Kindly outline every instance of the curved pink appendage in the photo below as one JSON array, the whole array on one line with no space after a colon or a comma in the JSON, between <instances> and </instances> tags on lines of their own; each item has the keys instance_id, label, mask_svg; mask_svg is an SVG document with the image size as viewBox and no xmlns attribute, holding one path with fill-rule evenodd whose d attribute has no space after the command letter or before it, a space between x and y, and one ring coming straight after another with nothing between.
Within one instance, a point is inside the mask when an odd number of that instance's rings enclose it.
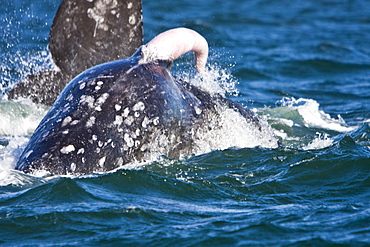
<instances>
[{"instance_id":1,"label":"curved pink appendage","mask_svg":"<svg viewBox=\"0 0 370 247\"><path fill-rule=\"evenodd\" d=\"M175 28L162 33L153 38L150 42L146 44L146 51L150 61L157 59L169 60L173 61L182 55L190 51L194 52L195 56L195 65L197 70L201 75L204 71L208 56L208 44L204 37L203 38L200 34L193 30L185 28Z\"/></svg>"}]
</instances>

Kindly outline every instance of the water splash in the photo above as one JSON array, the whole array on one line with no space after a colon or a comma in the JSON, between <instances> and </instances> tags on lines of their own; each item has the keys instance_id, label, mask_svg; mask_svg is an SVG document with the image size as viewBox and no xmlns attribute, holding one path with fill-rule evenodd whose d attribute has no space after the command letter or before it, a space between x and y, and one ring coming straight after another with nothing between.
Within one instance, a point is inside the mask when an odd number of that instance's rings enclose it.
<instances>
[{"instance_id":1,"label":"water splash","mask_svg":"<svg viewBox=\"0 0 370 247\"><path fill-rule=\"evenodd\" d=\"M191 69L177 70L173 72L175 78L178 78L184 81L186 81L195 86L211 94L211 95L218 94L223 96L234 95L238 95L239 92L236 86L239 83L237 79L233 76L228 68L222 68L216 64L208 64L205 73L201 76L198 74L194 74ZM188 71L190 72L183 72Z\"/></svg>"},{"instance_id":2,"label":"water splash","mask_svg":"<svg viewBox=\"0 0 370 247\"><path fill-rule=\"evenodd\" d=\"M24 181L23 177L13 170L17 161L26 145L29 139L30 138L18 136L20 137L14 137L10 138L6 141L5 145L0 145L0 186L4 186L12 184L15 185L24 185L25 181Z\"/></svg>"},{"instance_id":3,"label":"water splash","mask_svg":"<svg viewBox=\"0 0 370 247\"><path fill-rule=\"evenodd\" d=\"M330 115L319 109L320 104L316 101L312 99L307 99L301 98L297 99L293 98L284 98L280 101L281 107L287 107L291 109L296 110L303 119L303 123L306 127L313 128L320 128L342 132L347 132L356 128L354 127L348 127L343 119L338 114L338 119L333 119Z\"/></svg>"},{"instance_id":4,"label":"water splash","mask_svg":"<svg viewBox=\"0 0 370 247\"><path fill-rule=\"evenodd\" d=\"M238 83L237 78L233 77L229 70L221 68L217 65L211 64L206 72L202 77L198 74L194 77L189 80L191 84L211 94L219 94L223 96L232 95L238 95L239 93L236 87Z\"/></svg>"},{"instance_id":5,"label":"water splash","mask_svg":"<svg viewBox=\"0 0 370 247\"><path fill-rule=\"evenodd\" d=\"M331 138L325 133L321 133L317 132L317 136L309 143L305 146L302 147L303 150L311 150L322 149L331 146L334 142L335 141Z\"/></svg>"},{"instance_id":6,"label":"water splash","mask_svg":"<svg viewBox=\"0 0 370 247\"><path fill-rule=\"evenodd\" d=\"M227 107L218 106L218 111L219 115L212 119L211 123L212 131L207 128L199 128L197 134L196 143L198 148L195 153L198 154L207 153L216 150L222 150L230 148L250 148L254 147L275 148L277 147L277 143L271 128L263 118L259 120L260 127L253 122L248 121L239 113Z\"/></svg>"},{"instance_id":7,"label":"water splash","mask_svg":"<svg viewBox=\"0 0 370 247\"><path fill-rule=\"evenodd\" d=\"M262 116L260 120L261 129L253 122L248 121L238 112L223 105L215 103L218 114L211 119L209 128L197 128L195 136L196 142L196 147L193 154L201 154L210 152L214 150L223 150L229 148L241 148L254 147L258 146L268 148L277 148L277 143L271 128ZM213 95L220 95L224 97L228 95L237 95L239 92L236 87L238 81L233 77L228 69L221 68L216 64L209 64L208 69L205 74L201 76L197 74L192 76L186 73L182 73L177 76L183 80L188 81L193 85Z\"/></svg>"},{"instance_id":8,"label":"water splash","mask_svg":"<svg viewBox=\"0 0 370 247\"><path fill-rule=\"evenodd\" d=\"M24 54L24 51L18 51L13 54L5 54L3 59L0 63L0 98L6 98L5 93L14 85L27 76L38 72L47 69L54 68L55 66L50 54L49 49L45 48L36 52L28 53Z\"/></svg>"},{"instance_id":9,"label":"water splash","mask_svg":"<svg viewBox=\"0 0 370 247\"><path fill-rule=\"evenodd\" d=\"M312 99L299 98L299 99L285 97L277 103L277 108L265 108L256 110L258 113L268 118L268 122L270 123L274 130L275 135L279 137L284 145L288 147L301 148L304 150L319 149L332 145L333 141L332 136L341 133L345 133L357 128L354 126L348 126L339 114L337 119L333 118L328 114L321 110L318 102Z\"/></svg>"},{"instance_id":10,"label":"water splash","mask_svg":"<svg viewBox=\"0 0 370 247\"><path fill-rule=\"evenodd\" d=\"M47 107L40 105L36 105L30 100L23 99L23 100L12 101L4 100L0 100L0 136L24 136L31 135L38 125L42 118L47 112Z\"/></svg>"}]
</instances>

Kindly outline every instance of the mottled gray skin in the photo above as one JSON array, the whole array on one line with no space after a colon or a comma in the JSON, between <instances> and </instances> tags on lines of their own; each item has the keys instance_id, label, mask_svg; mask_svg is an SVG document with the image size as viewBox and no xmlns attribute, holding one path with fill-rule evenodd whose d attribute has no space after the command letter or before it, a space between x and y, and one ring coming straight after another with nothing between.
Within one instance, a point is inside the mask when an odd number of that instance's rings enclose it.
<instances>
[{"instance_id":1,"label":"mottled gray skin","mask_svg":"<svg viewBox=\"0 0 370 247\"><path fill-rule=\"evenodd\" d=\"M25 79L14 86L8 93L8 99L15 99L19 97L27 98L31 98L34 102L48 105L52 105L57 97L70 80L71 80L80 73L93 66L106 62L127 58L133 54L143 42L142 13L141 0L64 0L60 5L53 21L49 36L49 49L53 60L58 68L38 72L25 78Z\"/></svg>"},{"instance_id":2,"label":"mottled gray skin","mask_svg":"<svg viewBox=\"0 0 370 247\"><path fill-rule=\"evenodd\" d=\"M35 131L17 164L16 169L29 173L34 173L40 170L44 170L53 174L70 174L77 175L95 172L103 172L111 170L133 161L144 161L152 154L162 154L174 159L182 155L192 153L194 144L194 134L198 128L212 128L210 122L211 116L218 114L216 109L217 105L223 105L238 111L249 121L259 125L258 119L250 112L237 104L218 96L213 96L184 82L174 81L168 69L169 61L158 61L151 63L141 64L141 48L132 57L125 59L96 66L87 70L70 82Z\"/></svg>"}]
</instances>

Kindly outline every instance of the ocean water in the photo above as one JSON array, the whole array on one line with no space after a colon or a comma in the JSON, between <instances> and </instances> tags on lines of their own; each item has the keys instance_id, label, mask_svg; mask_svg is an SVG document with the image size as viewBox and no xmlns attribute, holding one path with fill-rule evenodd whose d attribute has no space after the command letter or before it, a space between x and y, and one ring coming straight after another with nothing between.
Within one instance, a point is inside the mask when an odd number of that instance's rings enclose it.
<instances>
[{"instance_id":1,"label":"ocean water","mask_svg":"<svg viewBox=\"0 0 370 247\"><path fill-rule=\"evenodd\" d=\"M210 80L201 82L196 77L191 55L185 55L173 65L173 73L210 91L220 92L253 111L268 122L284 146L277 148L256 147L250 148L234 146L176 160L162 157L144 164L135 164L104 174L92 174L76 177L34 177L12 169L33 131L47 111L47 107L34 104L27 100L8 101L4 92L26 75L53 66L47 47L49 30L60 1L44 0L2 1L0 11L0 215L0 244L6 246L94 246L353 246L370 246L370 4L365 0L274 1L270 0L228 1L211 0L197 1L180 0L166 1L143 1L144 26L146 43L158 33L174 27L183 26L197 30L208 40L210 48L209 69ZM244 138L235 132L240 126L231 115L228 123L234 131L222 133L222 139L237 143Z\"/></svg>"}]
</instances>

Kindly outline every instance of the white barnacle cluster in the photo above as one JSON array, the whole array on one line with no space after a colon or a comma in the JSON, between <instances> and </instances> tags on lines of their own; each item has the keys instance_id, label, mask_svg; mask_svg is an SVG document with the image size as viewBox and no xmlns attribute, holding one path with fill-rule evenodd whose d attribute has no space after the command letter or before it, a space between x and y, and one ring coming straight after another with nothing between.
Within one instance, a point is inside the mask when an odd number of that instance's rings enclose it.
<instances>
[{"instance_id":1,"label":"white barnacle cluster","mask_svg":"<svg viewBox=\"0 0 370 247\"><path fill-rule=\"evenodd\" d=\"M142 15L138 15L134 13L128 16L128 23L132 26L134 26L134 28L131 27L129 30L130 30L129 36L131 40L132 39L136 37L135 30L136 28L140 28L141 18L142 20ZM130 12L132 10L133 6L133 2L128 2L127 5L127 10L130 10L127 12Z\"/></svg>"},{"instance_id":2,"label":"white barnacle cluster","mask_svg":"<svg viewBox=\"0 0 370 247\"><path fill-rule=\"evenodd\" d=\"M194 106L194 109L197 115L200 115L202 113L202 109L197 106Z\"/></svg>"},{"instance_id":3,"label":"white barnacle cluster","mask_svg":"<svg viewBox=\"0 0 370 247\"><path fill-rule=\"evenodd\" d=\"M95 145L94 153L98 154L101 157L98 160L97 164L99 168L98 170L105 171L104 166L107 159L107 158L102 151L102 149L108 146L114 149L115 145L111 138L107 140L101 139L95 134L92 134L91 137L92 138L88 140L94 147ZM78 149L73 145L71 144L63 147L60 150L61 153L67 155L75 154L77 158L78 159L74 159L75 163L71 163L71 167L70 167L73 172L76 168L76 163L79 163L78 161L79 159L82 164L86 163L86 159L88 158L85 147L82 147ZM88 153L88 155L93 155L90 153Z\"/></svg>"},{"instance_id":4,"label":"white barnacle cluster","mask_svg":"<svg viewBox=\"0 0 370 247\"><path fill-rule=\"evenodd\" d=\"M105 102L108 99L109 95L108 93L106 93L102 94L99 98L96 99L95 104L94 103L95 109L96 111L100 111L102 110L101 107Z\"/></svg>"},{"instance_id":5,"label":"white barnacle cluster","mask_svg":"<svg viewBox=\"0 0 370 247\"><path fill-rule=\"evenodd\" d=\"M138 102L134 105L132 109L134 110L132 111L143 111L145 108L145 104L142 102L140 101Z\"/></svg>"},{"instance_id":6,"label":"white barnacle cluster","mask_svg":"<svg viewBox=\"0 0 370 247\"><path fill-rule=\"evenodd\" d=\"M103 81L99 81L96 83L95 90L95 91L99 91L101 88L101 86L105 83Z\"/></svg>"},{"instance_id":7,"label":"white barnacle cluster","mask_svg":"<svg viewBox=\"0 0 370 247\"><path fill-rule=\"evenodd\" d=\"M96 117L94 116L90 116L86 122L86 125L84 125L88 128L92 127L95 123L96 119Z\"/></svg>"},{"instance_id":8,"label":"white barnacle cluster","mask_svg":"<svg viewBox=\"0 0 370 247\"><path fill-rule=\"evenodd\" d=\"M120 111L122 107L121 105L117 104L115 104L115 109L116 111Z\"/></svg>"},{"instance_id":9,"label":"white barnacle cluster","mask_svg":"<svg viewBox=\"0 0 370 247\"><path fill-rule=\"evenodd\" d=\"M98 167L98 171L105 171L105 164L107 160L107 156L105 154L102 150L107 147L110 148L115 148L116 146L112 139L105 139L100 137L96 134L93 133L88 141L94 146L94 152L99 156L97 163ZM75 172L78 164L81 163L83 164L87 162L88 157L86 151L86 147L77 148L76 143L68 144L61 147L59 151L61 155L68 155L75 158L71 159L70 167L70 171ZM64 126L75 124L71 116L67 116L61 121ZM87 122L86 125L92 126L95 121L95 117L91 116ZM66 129L67 133L70 130ZM91 153L88 154L91 155Z\"/></svg>"},{"instance_id":10,"label":"white barnacle cluster","mask_svg":"<svg viewBox=\"0 0 370 247\"><path fill-rule=\"evenodd\" d=\"M115 103L114 108L117 113L114 120L113 124L117 126L118 128L118 132L123 132L122 126L121 126L123 123L129 126L131 126L135 121L142 113L145 109L145 105L144 103L140 101L133 106L131 110L129 109L131 108L127 107L122 111L122 107L120 104L116 104Z\"/></svg>"},{"instance_id":11,"label":"white barnacle cluster","mask_svg":"<svg viewBox=\"0 0 370 247\"><path fill-rule=\"evenodd\" d=\"M70 155L70 154L75 152L76 150L75 146L72 144L64 146L60 149L60 153L64 155ZM70 169L72 172L72 173L76 171L77 166L75 162L72 162L70 165ZM82 154L84 153L84 149L82 148L77 151L77 154ZM85 159L83 156L82 158L82 163L86 162L85 161ZM67 174L69 173L67 170ZM48 155L47 152L46 155Z\"/></svg>"},{"instance_id":12,"label":"white barnacle cluster","mask_svg":"<svg viewBox=\"0 0 370 247\"><path fill-rule=\"evenodd\" d=\"M64 127L72 121L72 117L70 116L68 116L64 118L62 122L61 127Z\"/></svg>"},{"instance_id":13,"label":"white barnacle cluster","mask_svg":"<svg viewBox=\"0 0 370 247\"><path fill-rule=\"evenodd\" d=\"M95 100L93 96L87 95L82 95L80 99L79 104L83 104L82 105L86 104L91 108L95 107L94 106L94 104Z\"/></svg>"},{"instance_id":14,"label":"white barnacle cluster","mask_svg":"<svg viewBox=\"0 0 370 247\"><path fill-rule=\"evenodd\" d=\"M82 82L79 86L79 89L82 90L85 88L86 84L85 81L83 84Z\"/></svg>"},{"instance_id":15,"label":"white barnacle cluster","mask_svg":"<svg viewBox=\"0 0 370 247\"><path fill-rule=\"evenodd\" d=\"M73 120L71 116L68 116L66 117L62 120L61 127L65 127L65 126L69 125L73 126L78 124L79 122L79 120L77 119Z\"/></svg>"},{"instance_id":16,"label":"white barnacle cluster","mask_svg":"<svg viewBox=\"0 0 370 247\"><path fill-rule=\"evenodd\" d=\"M116 115L115 118L115 122L114 120L113 124L119 126L123 123L123 117L120 115Z\"/></svg>"},{"instance_id":17,"label":"white barnacle cluster","mask_svg":"<svg viewBox=\"0 0 370 247\"><path fill-rule=\"evenodd\" d=\"M128 20L129 24L134 25L138 22L137 21L135 15L136 14L132 14L130 15ZM128 10L132 9L133 6L132 2L129 2L127 5L127 9L130 9Z\"/></svg>"},{"instance_id":18,"label":"white barnacle cluster","mask_svg":"<svg viewBox=\"0 0 370 247\"><path fill-rule=\"evenodd\" d=\"M71 163L70 167L73 173L76 169L76 164L75 163Z\"/></svg>"},{"instance_id":19,"label":"white barnacle cluster","mask_svg":"<svg viewBox=\"0 0 370 247\"><path fill-rule=\"evenodd\" d=\"M103 94L98 97L99 98L94 98L93 96L89 95L82 95L80 99L79 104L83 105L87 105L91 108L95 109L97 111L102 111L102 106L108 98L110 95L107 93L103 93Z\"/></svg>"},{"instance_id":20,"label":"white barnacle cluster","mask_svg":"<svg viewBox=\"0 0 370 247\"><path fill-rule=\"evenodd\" d=\"M115 104L114 109L116 113L113 123L116 127L118 132L122 133L125 144L122 148L123 151L127 151L131 148L139 148L142 144L138 138L142 135L143 129L147 129L151 123L152 124L159 125L159 117L154 118L150 119L145 115L145 111L146 107L144 102L140 101L135 103L132 107L127 107L123 108L121 104ZM143 151L147 148L143 148L145 149L141 151Z\"/></svg>"},{"instance_id":21,"label":"white barnacle cluster","mask_svg":"<svg viewBox=\"0 0 370 247\"><path fill-rule=\"evenodd\" d=\"M105 16L108 10L113 10L118 7L118 1L116 0L96 0L93 8L89 8L87 11L88 17L94 20L95 21L94 38L96 35L96 33L98 29L100 30L107 31L109 30L109 26L105 22ZM111 11L111 14L116 13Z\"/></svg>"},{"instance_id":22,"label":"white barnacle cluster","mask_svg":"<svg viewBox=\"0 0 370 247\"><path fill-rule=\"evenodd\" d=\"M95 142L97 149L95 151L96 153L100 153L100 149L105 147L109 145L111 145L114 149L115 145L112 141L112 139L104 140L98 138L100 137L96 136L98 135L92 134L91 139L88 141L92 144L94 144Z\"/></svg>"},{"instance_id":23,"label":"white barnacle cluster","mask_svg":"<svg viewBox=\"0 0 370 247\"><path fill-rule=\"evenodd\" d=\"M76 125L81 121L77 119L73 120L71 116L68 116L63 119L58 119L57 123L58 122L61 122L61 126L62 128L68 126L72 127ZM66 135L69 134L70 129L68 128L67 128L62 131L62 134ZM44 137L45 137L50 133L46 133L45 135L44 133Z\"/></svg>"},{"instance_id":24,"label":"white barnacle cluster","mask_svg":"<svg viewBox=\"0 0 370 247\"><path fill-rule=\"evenodd\" d=\"M61 153L64 154L68 154L74 151L75 151L75 149L74 145L70 144L72 145L63 146L60 150Z\"/></svg>"},{"instance_id":25,"label":"white barnacle cluster","mask_svg":"<svg viewBox=\"0 0 370 247\"><path fill-rule=\"evenodd\" d=\"M98 163L101 168L103 168L106 160L106 156L102 156L104 157L100 158Z\"/></svg>"},{"instance_id":26,"label":"white barnacle cluster","mask_svg":"<svg viewBox=\"0 0 370 247\"><path fill-rule=\"evenodd\" d=\"M85 149L84 148L80 148L77 152L78 156L80 154L84 154L85 153Z\"/></svg>"}]
</instances>

